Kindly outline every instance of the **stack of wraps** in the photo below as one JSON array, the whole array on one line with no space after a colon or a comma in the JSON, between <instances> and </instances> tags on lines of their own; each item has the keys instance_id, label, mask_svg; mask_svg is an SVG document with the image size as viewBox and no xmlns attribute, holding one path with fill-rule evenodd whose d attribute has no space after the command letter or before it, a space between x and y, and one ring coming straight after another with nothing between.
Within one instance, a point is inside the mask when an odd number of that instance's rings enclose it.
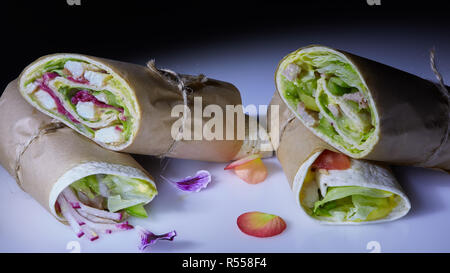
<instances>
[{"instance_id":1,"label":"stack of wraps","mask_svg":"<svg viewBox=\"0 0 450 273\"><path fill-rule=\"evenodd\" d=\"M243 111L237 111L237 115L228 119L225 110L227 105L234 106L242 104L239 91L231 84L201 76L180 75L172 71L156 68L153 62L149 62L146 67L134 64L77 54L54 54L40 58L25 68L19 79L19 89L24 98L32 105L42 112L58 120L107 149L137 154L221 162L242 158L250 154L259 153L260 141L248 137L256 133L247 131L238 139L236 121L239 115L243 117ZM224 130L212 139L205 138L202 127L212 119L210 110L212 105L222 111L223 116L213 117L220 121ZM232 128L233 136L227 135L225 128ZM194 109L196 99L200 99L198 106ZM202 109L210 115L203 116Z\"/></svg>"},{"instance_id":2,"label":"stack of wraps","mask_svg":"<svg viewBox=\"0 0 450 273\"><path fill-rule=\"evenodd\" d=\"M335 149L310 132L295 116L276 92L270 104L269 110L278 105L280 118L278 128L280 144L273 143L276 150L276 154L281 164L301 211L316 221L328 224L360 224L375 223L395 220L407 214L411 206L409 200L388 167L376 163L358 159L351 159L343 154L337 153ZM341 167L339 162L331 162L334 160L348 162L348 166ZM273 109L268 114L269 125L275 124L271 118ZM331 165L337 166L337 168L327 168ZM317 162L322 157L322 165ZM269 128L272 132L277 131Z\"/></svg>"},{"instance_id":3,"label":"stack of wraps","mask_svg":"<svg viewBox=\"0 0 450 273\"><path fill-rule=\"evenodd\" d=\"M448 90L443 83L437 84L391 67L342 51L323 46L314 45L301 48L282 59L277 68L275 78L277 90L288 107L307 128L337 150L353 158L361 158L398 164L450 170L450 143L449 139L450 111Z\"/></svg>"},{"instance_id":4,"label":"stack of wraps","mask_svg":"<svg viewBox=\"0 0 450 273\"><path fill-rule=\"evenodd\" d=\"M19 83L15 80L9 84L0 99L0 163L15 179L18 185L35 199L47 210L60 221L68 221L79 237L86 235L90 240L94 240L102 233L107 233L133 228L127 223L120 223L127 215L146 216L142 206L150 202L158 192L151 176L129 155L107 150L59 123L55 123L48 117L39 112L28 104L21 96L17 87Z\"/></svg>"}]
</instances>

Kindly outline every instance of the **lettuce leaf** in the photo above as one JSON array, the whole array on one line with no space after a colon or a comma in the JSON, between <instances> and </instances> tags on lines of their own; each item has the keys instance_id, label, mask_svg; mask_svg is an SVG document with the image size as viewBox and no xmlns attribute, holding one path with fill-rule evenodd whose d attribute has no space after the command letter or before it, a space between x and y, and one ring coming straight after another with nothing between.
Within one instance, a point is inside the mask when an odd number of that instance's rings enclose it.
<instances>
[{"instance_id":1,"label":"lettuce leaf","mask_svg":"<svg viewBox=\"0 0 450 273\"><path fill-rule=\"evenodd\" d=\"M148 216L146 211L143 205L144 204L137 204L139 205L132 206L125 209L125 210L129 215L142 218L147 218Z\"/></svg>"},{"instance_id":2,"label":"lettuce leaf","mask_svg":"<svg viewBox=\"0 0 450 273\"><path fill-rule=\"evenodd\" d=\"M134 178L131 178L114 175L91 175L78 180L69 186L78 193L82 193L90 199L93 199L100 195L107 198L107 207L110 212L115 212L123 209L132 216L143 217L148 216L142 206L152 200L157 193L156 187L146 181ZM107 187L107 193L100 191L100 183Z\"/></svg>"},{"instance_id":3,"label":"lettuce leaf","mask_svg":"<svg viewBox=\"0 0 450 273\"><path fill-rule=\"evenodd\" d=\"M297 91L297 87L294 83L289 81L285 79L283 79L282 84L283 82L283 86L284 92L283 93L285 98L293 105L297 105L300 99L299 100L299 95Z\"/></svg>"},{"instance_id":4,"label":"lettuce leaf","mask_svg":"<svg viewBox=\"0 0 450 273\"><path fill-rule=\"evenodd\" d=\"M85 178L83 178L71 184L70 187L76 191L78 193L82 193L90 199L94 199L95 198L95 194L92 192L87 183Z\"/></svg>"},{"instance_id":5,"label":"lettuce leaf","mask_svg":"<svg viewBox=\"0 0 450 273\"><path fill-rule=\"evenodd\" d=\"M113 195L108 198L107 203L108 210L111 212L115 212L143 203L143 199L124 199L119 195Z\"/></svg>"},{"instance_id":6,"label":"lettuce leaf","mask_svg":"<svg viewBox=\"0 0 450 273\"><path fill-rule=\"evenodd\" d=\"M146 203L153 199L157 192L156 188L151 184L146 181L134 178L125 177L116 175L106 175L101 179L101 183L104 183L108 188L110 192L110 195L108 199L107 206L109 211L114 212L129 207L137 205L142 203Z\"/></svg>"},{"instance_id":7,"label":"lettuce leaf","mask_svg":"<svg viewBox=\"0 0 450 273\"><path fill-rule=\"evenodd\" d=\"M100 193L99 189L99 185L97 180L96 175L92 175L83 178L75 182L70 185L77 193L80 192L87 196L90 199L94 199L96 195Z\"/></svg>"},{"instance_id":8,"label":"lettuce leaf","mask_svg":"<svg viewBox=\"0 0 450 273\"><path fill-rule=\"evenodd\" d=\"M349 93L353 93L358 91L358 89L354 88L352 88L338 77L332 77L328 80L327 85L327 87L330 92L334 95L339 96Z\"/></svg>"},{"instance_id":9,"label":"lettuce leaf","mask_svg":"<svg viewBox=\"0 0 450 273\"><path fill-rule=\"evenodd\" d=\"M296 80L292 82L283 77L283 81L282 79L284 93L284 97L291 103L289 104L296 106L300 100L302 101L307 109L319 112L319 109L316 104L313 95L314 90L316 90L317 86L317 79L313 78L306 81L304 80L305 76L304 78Z\"/></svg>"},{"instance_id":10,"label":"lettuce leaf","mask_svg":"<svg viewBox=\"0 0 450 273\"><path fill-rule=\"evenodd\" d=\"M396 204L394 199L395 195L390 192L371 188L355 186L342 186L340 187L330 187L322 200L317 201L314 205L313 214L317 216L329 217L338 221L367 221L379 219L387 216L392 210Z\"/></svg>"},{"instance_id":11,"label":"lettuce leaf","mask_svg":"<svg viewBox=\"0 0 450 273\"><path fill-rule=\"evenodd\" d=\"M372 136L375 130L376 124L376 118L370 104L368 108L363 108L356 102L346 99L340 98L345 94L360 92L367 94L367 89L355 69L346 59L339 55L325 50L318 50L316 51L307 51L298 53L291 56L284 61L284 64L295 63L302 68L299 78L292 82L282 79L282 93L291 106L296 107L299 101L304 102L307 109L317 111L317 109L332 122L334 127L338 128L339 134L336 130L332 130L327 126L319 125L316 129L331 138L337 144L343 147L351 153L357 154L363 151L357 148ZM328 108L329 104L338 104L342 114L335 118ZM321 85L328 87L327 90L331 93L325 93ZM318 84L318 81L324 80L322 84ZM313 104L311 98L315 100Z\"/></svg>"},{"instance_id":12,"label":"lettuce leaf","mask_svg":"<svg viewBox=\"0 0 450 273\"><path fill-rule=\"evenodd\" d=\"M338 135L336 131L330 122L324 117L323 117L319 120L319 124L317 128L319 131L331 138L333 138L334 135Z\"/></svg>"}]
</instances>

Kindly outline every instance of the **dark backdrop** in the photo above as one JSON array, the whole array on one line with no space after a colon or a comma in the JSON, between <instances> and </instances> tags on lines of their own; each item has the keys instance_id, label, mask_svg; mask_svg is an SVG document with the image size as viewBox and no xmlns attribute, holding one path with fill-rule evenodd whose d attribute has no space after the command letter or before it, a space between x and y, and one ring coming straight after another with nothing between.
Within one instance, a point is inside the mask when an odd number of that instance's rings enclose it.
<instances>
[{"instance_id":1,"label":"dark backdrop","mask_svg":"<svg viewBox=\"0 0 450 273\"><path fill-rule=\"evenodd\" d=\"M237 44L250 35L265 35L282 32L295 27L313 29L321 25L340 24L365 24L369 23L379 25L381 31L397 24L418 25L435 25L441 29L449 29L450 19L447 15L449 10L443 1L430 0L416 1L381 0L381 5L369 5L366 0L343 0L325 1L321 0L297 1L183 1L138 1L124 0L118 1L80 0L81 5L69 6L66 0L52 1L11 1L2 2L2 50L2 63L1 92L9 81L18 76L24 67L38 57L48 53L61 52L74 52L124 60L130 59L141 52L155 52L187 46L231 40ZM437 35L450 35L450 30L446 33L437 33Z\"/></svg>"}]
</instances>

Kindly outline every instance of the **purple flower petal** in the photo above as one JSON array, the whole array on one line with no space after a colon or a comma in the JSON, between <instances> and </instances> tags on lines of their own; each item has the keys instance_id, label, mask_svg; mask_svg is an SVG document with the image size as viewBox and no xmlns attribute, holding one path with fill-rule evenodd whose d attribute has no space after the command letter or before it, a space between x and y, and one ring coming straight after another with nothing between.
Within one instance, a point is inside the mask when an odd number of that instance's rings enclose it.
<instances>
[{"instance_id":1,"label":"purple flower petal","mask_svg":"<svg viewBox=\"0 0 450 273\"><path fill-rule=\"evenodd\" d=\"M198 192L204 188L208 187L207 186L211 181L211 175L208 171L204 170L199 170L194 177L189 176L179 181L171 181L163 177L165 179L175 184L180 190L192 192Z\"/></svg>"},{"instance_id":2,"label":"purple flower petal","mask_svg":"<svg viewBox=\"0 0 450 273\"><path fill-rule=\"evenodd\" d=\"M140 226L135 226L138 231L140 235L141 239L139 247L140 250L143 250L150 246L154 245L158 240L164 240L173 241L174 238L177 234L175 230L172 231L164 234L158 235L156 235L148 230L147 230Z\"/></svg>"}]
</instances>

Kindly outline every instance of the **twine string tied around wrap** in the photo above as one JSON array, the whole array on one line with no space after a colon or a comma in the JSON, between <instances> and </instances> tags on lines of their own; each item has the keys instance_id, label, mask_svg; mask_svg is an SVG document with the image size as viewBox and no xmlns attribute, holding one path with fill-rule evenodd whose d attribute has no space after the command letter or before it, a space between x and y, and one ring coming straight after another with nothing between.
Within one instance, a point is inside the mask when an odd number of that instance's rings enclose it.
<instances>
[{"instance_id":1,"label":"twine string tied around wrap","mask_svg":"<svg viewBox=\"0 0 450 273\"><path fill-rule=\"evenodd\" d=\"M449 136L448 138L450 127L450 95L448 90L444 83L444 82L443 78L436 65L435 50L433 47L430 51L430 63L431 69L436 78L438 82L436 83L435 84L441 93L447 100L448 105L447 112L447 116L448 120L446 129L440 144L427 159L424 164L426 166L427 162L431 162L437 157L448 141Z\"/></svg>"},{"instance_id":2,"label":"twine string tied around wrap","mask_svg":"<svg viewBox=\"0 0 450 273\"><path fill-rule=\"evenodd\" d=\"M176 86L180 92L182 96L183 100L183 112L182 123L177 133L177 137L173 139L167 151L158 156L161 158L160 164L161 166L161 174L163 173L169 163L169 159L167 157L173 150L178 140L183 133L188 117L188 112L189 108L188 103L188 95L192 94L195 91L187 85L197 82L201 83L205 83L208 79L205 75L201 74L197 76L184 76L177 73L172 70L168 69L161 68L157 68L155 64L155 60L150 60L147 64L148 68L153 71L156 72L172 85Z\"/></svg>"}]
</instances>

